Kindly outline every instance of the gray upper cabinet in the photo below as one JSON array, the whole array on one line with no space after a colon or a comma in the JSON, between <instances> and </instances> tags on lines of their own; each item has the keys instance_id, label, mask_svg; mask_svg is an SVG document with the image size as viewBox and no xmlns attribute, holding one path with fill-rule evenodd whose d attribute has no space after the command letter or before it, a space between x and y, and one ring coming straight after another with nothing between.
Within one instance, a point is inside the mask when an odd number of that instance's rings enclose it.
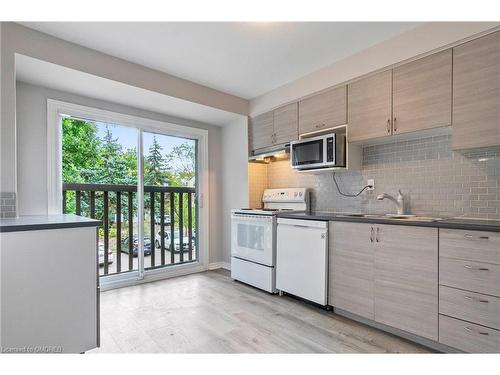
<instances>
[{"instance_id":1,"label":"gray upper cabinet","mask_svg":"<svg viewBox=\"0 0 500 375\"><path fill-rule=\"evenodd\" d=\"M438 229L430 228L394 225L377 225L374 274L375 321L433 340L438 340Z\"/></svg>"},{"instance_id":2,"label":"gray upper cabinet","mask_svg":"<svg viewBox=\"0 0 500 375\"><path fill-rule=\"evenodd\" d=\"M500 145L500 32L496 32L453 48L453 60L453 126L452 145L453 149L464 149L495 146Z\"/></svg>"},{"instance_id":3,"label":"gray upper cabinet","mask_svg":"<svg viewBox=\"0 0 500 375\"><path fill-rule=\"evenodd\" d=\"M362 141L397 134L451 125L452 77L452 50L448 50L402 65L391 70L384 71L352 83L348 87L348 137L351 142Z\"/></svg>"},{"instance_id":4,"label":"gray upper cabinet","mask_svg":"<svg viewBox=\"0 0 500 375\"><path fill-rule=\"evenodd\" d=\"M273 145L273 112L268 112L250 119L249 135L250 141L250 147L251 151L252 151L268 147Z\"/></svg>"},{"instance_id":5,"label":"gray upper cabinet","mask_svg":"<svg viewBox=\"0 0 500 375\"><path fill-rule=\"evenodd\" d=\"M393 134L404 133L451 125L452 91L452 51L450 49L403 65L393 69Z\"/></svg>"},{"instance_id":6,"label":"gray upper cabinet","mask_svg":"<svg viewBox=\"0 0 500 375\"><path fill-rule=\"evenodd\" d=\"M330 222L329 239L329 291L328 300L330 305L372 320L374 319L373 263L374 249L374 233L373 225L362 223L336 222Z\"/></svg>"},{"instance_id":7,"label":"gray upper cabinet","mask_svg":"<svg viewBox=\"0 0 500 375\"><path fill-rule=\"evenodd\" d=\"M361 141L386 136L392 134L391 120L392 116L392 70L388 70L368 77L349 84L348 89L348 140L352 142L357 141Z\"/></svg>"},{"instance_id":8,"label":"gray upper cabinet","mask_svg":"<svg viewBox=\"0 0 500 375\"><path fill-rule=\"evenodd\" d=\"M298 139L298 103L293 103L279 108L273 111L267 112L250 119L249 134L249 139L250 151L257 151L274 146L285 144Z\"/></svg>"},{"instance_id":9,"label":"gray upper cabinet","mask_svg":"<svg viewBox=\"0 0 500 375\"><path fill-rule=\"evenodd\" d=\"M298 139L298 103L293 103L274 110L274 144L285 144Z\"/></svg>"},{"instance_id":10,"label":"gray upper cabinet","mask_svg":"<svg viewBox=\"0 0 500 375\"><path fill-rule=\"evenodd\" d=\"M348 123L346 115L347 111L347 86L342 86L318 94L302 100L299 103L299 134L314 132Z\"/></svg>"}]
</instances>

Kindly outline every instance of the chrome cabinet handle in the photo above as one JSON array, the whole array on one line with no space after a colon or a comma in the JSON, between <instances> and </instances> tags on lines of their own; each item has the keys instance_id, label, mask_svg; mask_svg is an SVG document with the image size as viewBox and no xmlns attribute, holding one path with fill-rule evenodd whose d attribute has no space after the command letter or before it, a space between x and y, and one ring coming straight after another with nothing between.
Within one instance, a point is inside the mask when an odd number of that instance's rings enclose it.
<instances>
[{"instance_id":1,"label":"chrome cabinet handle","mask_svg":"<svg viewBox=\"0 0 500 375\"><path fill-rule=\"evenodd\" d=\"M370 241L371 242L373 243L374 239L373 238L374 234L374 230L372 226L371 228Z\"/></svg>"},{"instance_id":2,"label":"chrome cabinet handle","mask_svg":"<svg viewBox=\"0 0 500 375\"><path fill-rule=\"evenodd\" d=\"M380 233L379 227L377 227L376 232L376 236L375 240L376 238L376 242L379 242L379 231Z\"/></svg>"},{"instance_id":3,"label":"chrome cabinet handle","mask_svg":"<svg viewBox=\"0 0 500 375\"><path fill-rule=\"evenodd\" d=\"M471 265L464 265L464 268L471 270L488 271L489 271L489 269L484 267L475 267Z\"/></svg>"},{"instance_id":4,"label":"chrome cabinet handle","mask_svg":"<svg viewBox=\"0 0 500 375\"><path fill-rule=\"evenodd\" d=\"M464 298L470 301L478 302L483 303L489 303L489 301L487 300L478 299L471 296L466 296L468 295L464 296Z\"/></svg>"},{"instance_id":5,"label":"chrome cabinet handle","mask_svg":"<svg viewBox=\"0 0 500 375\"><path fill-rule=\"evenodd\" d=\"M387 131L390 135L390 119L388 119L387 122Z\"/></svg>"},{"instance_id":6,"label":"chrome cabinet handle","mask_svg":"<svg viewBox=\"0 0 500 375\"><path fill-rule=\"evenodd\" d=\"M398 118L394 117L393 124L394 131L397 131L397 119Z\"/></svg>"},{"instance_id":7,"label":"chrome cabinet handle","mask_svg":"<svg viewBox=\"0 0 500 375\"><path fill-rule=\"evenodd\" d=\"M483 240L488 240L489 238L489 236L480 236L474 237L473 235L469 234L465 234L464 237L465 238L469 240L476 240L474 239Z\"/></svg>"},{"instance_id":8,"label":"chrome cabinet handle","mask_svg":"<svg viewBox=\"0 0 500 375\"><path fill-rule=\"evenodd\" d=\"M475 331L469 327L464 327L465 330L469 332L474 333ZM479 331L477 331L478 334L488 336L489 334L490 333Z\"/></svg>"}]
</instances>

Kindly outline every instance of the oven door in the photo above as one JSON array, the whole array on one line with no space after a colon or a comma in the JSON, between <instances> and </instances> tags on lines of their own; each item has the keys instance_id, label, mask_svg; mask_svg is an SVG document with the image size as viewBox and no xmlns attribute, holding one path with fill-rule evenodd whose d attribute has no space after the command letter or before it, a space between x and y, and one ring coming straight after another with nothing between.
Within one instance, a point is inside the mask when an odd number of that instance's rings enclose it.
<instances>
[{"instance_id":1,"label":"oven door","mask_svg":"<svg viewBox=\"0 0 500 375\"><path fill-rule=\"evenodd\" d=\"M324 137L318 137L307 140L302 140L291 143L291 159L292 167L297 169L314 168L324 166L326 161L326 151Z\"/></svg>"},{"instance_id":2,"label":"oven door","mask_svg":"<svg viewBox=\"0 0 500 375\"><path fill-rule=\"evenodd\" d=\"M232 214L231 227L231 256L269 266L274 266L274 236L275 220L274 216L238 214Z\"/></svg>"}]
</instances>

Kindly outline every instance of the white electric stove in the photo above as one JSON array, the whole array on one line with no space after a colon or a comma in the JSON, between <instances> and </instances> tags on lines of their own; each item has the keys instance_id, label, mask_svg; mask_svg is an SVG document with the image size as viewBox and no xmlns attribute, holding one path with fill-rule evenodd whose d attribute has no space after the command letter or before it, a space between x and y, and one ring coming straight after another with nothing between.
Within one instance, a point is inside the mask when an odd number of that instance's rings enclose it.
<instances>
[{"instance_id":1,"label":"white electric stove","mask_svg":"<svg viewBox=\"0 0 500 375\"><path fill-rule=\"evenodd\" d=\"M263 209L233 209L231 219L231 278L243 282L272 293L277 293L275 285L276 243L276 214L285 211L307 211L309 207L309 193L306 188L289 188L285 189L266 189L262 195Z\"/></svg>"}]
</instances>

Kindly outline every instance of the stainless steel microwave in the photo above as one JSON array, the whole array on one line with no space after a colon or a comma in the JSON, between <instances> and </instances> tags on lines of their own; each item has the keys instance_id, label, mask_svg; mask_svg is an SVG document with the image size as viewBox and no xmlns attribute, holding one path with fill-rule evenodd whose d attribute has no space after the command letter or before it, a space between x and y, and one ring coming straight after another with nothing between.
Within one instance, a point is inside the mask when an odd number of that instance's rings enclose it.
<instances>
[{"instance_id":1,"label":"stainless steel microwave","mask_svg":"<svg viewBox=\"0 0 500 375\"><path fill-rule=\"evenodd\" d=\"M290 147L290 151L292 168L299 169L316 169L336 167L346 167L346 139L345 134L340 134L332 133L310 138L306 138L291 142Z\"/></svg>"}]
</instances>

